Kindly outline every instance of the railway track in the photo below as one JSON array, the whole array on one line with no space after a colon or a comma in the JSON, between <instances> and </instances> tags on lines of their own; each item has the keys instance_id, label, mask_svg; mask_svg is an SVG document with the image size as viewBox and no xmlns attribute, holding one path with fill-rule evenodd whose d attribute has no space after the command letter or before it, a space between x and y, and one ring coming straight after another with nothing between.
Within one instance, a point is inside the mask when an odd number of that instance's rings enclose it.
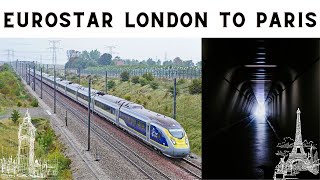
<instances>
[{"instance_id":1,"label":"railway track","mask_svg":"<svg viewBox=\"0 0 320 180\"><path fill-rule=\"evenodd\" d=\"M109 133L97 125L93 122L91 122L91 131L101 140L115 151L119 153L120 155L134 166L147 177L150 179L157 179L156 177L162 176L161 177L161 179L172 179L156 167L140 156L123 143L114 137ZM57 96L57 104L60 104L66 109L70 112L83 124L87 127L88 125L87 120L86 122L87 117L82 115L74 108L70 106L69 106L62 100ZM43 92L47 93L53 99L53 95L49 92L47 88L50 88L50 90L54 90L49 86L47 86L46 83L44 87L43 85ZM40 88L38 83L35 84ZM64 95L58 92L58 94L63 95L64 97ZM117 147L120 144L121 148ZM149 173L152 172L154 173Z\"/></svg>"},{"instance_id":2,"label":"railway track","mask_svg":"<svg viewBox=\"0 0 320 180\"><path fill-rule=\"evenodd\" d=\"M58 119L54 118L51 119L54 121L54 124L53 124L55 128L59 129L59 132L64 135L66 143L67 141L69 145L75 152L76 152L83 162L92 176L92 178L94 177L96 179L102 179L100 176L104 174L97 175L100 174L96 172L88 161L88 160L79 149L80 148L77 148L73 139L62 127L56 124L58 121ZM27 85L26 81L25 84L26 85Z\"/></svg>"},{"instance_id":3,"label":"railway track","mask_svg":"<svg viewBox=\"0 0 320 180\"><path fill-rule=\"evenodd\" d=\"M199 165L186 158L178 159L172 159L162 154L161 152L157 151L158 152L158 156L165 158L180 168L186 172L199 179L202 179L202 167ZM128 135L132 137L134 140L147 148L152 151L156 151L155 150L153 147L149 146L146 144L142 142L134 136L126 132L127 134Z\"/></svg>"},{"instance_id":4,"label":"railway track","mask_svg":"<svg viewBox=\"0 0 320 180\"><path fill-rule=\"evenodd\" d=\"M162 154L161 152L157 151L158 152L158 156L165 158L180 168L186 172L199 179L202 179L202 167L199 165L186 158L180 159L172 159ZM142 142L134 136L130 135L132 134L126 133L130 136L137 142L144 146L152 151L156 151L155 150L153 147L149 146L146 144Z\"/></svg>"},{"instance_id":5,"label":"railway track","mask_svg":"<svg viewBox=\"0 0 320 180\"><path fill-rule=\"evenodd\" d=\"M93 132L103 141L110 146L113 144L109 142L108 139L112 139L117 143L115 144L119 144L128 151L136 157L134 158L140 158L142 162L148 165L148 166L153 168L158 174L161 174L162 178L169 179L171 179L155 167L146 160L141 158L138 154L133 151L123 143L117 139L112 136L114 135L112 135L103 129L99 126L93 123L91 123ZM201 171L202 170L201 165L199 165L186 158L180 159L181 160L173 159L169 158L163 155L164 154L157 153L157 155L167 159L179 168L184 171L196 178L200 179L202 178ZM70 98L59 92L57 94L57 102L61 104L65 107L76 116L77 116L77 119L81 119L82 123L84 123L86 127L88 123L84 120L88 118L87 117L79 114L76 109L71 109L70 105L68 105L60 100L58 100L58 95L69 100L74 103L76 103L75 101ZM131 160L127 157L123 157L126 159L150 179L153 179L146 171L140 168L138 164ZM127 132L126 133L126 134L132 137L137 142L145 147L149 148L150 150L154 151L154 149L150 146L142 142L134 136ZM37 87L40 88L40 82L37 78L36 83ZM50 88L48 89L53 90L53 88L43 83L45 88ZM125 154L118 151L115 146L112 148L120 154ZM53 95L45 90L51 97L52 99ZM109 138L106 138L102 135L100 134L103 134ZM97 115L97 117L104 119L104 118ZM112 124L111 122L107 121L107 123ZM115 127L119 129L121 128L117 127ZM83 107L83 105L79 106Z\"/></svg>"},{"instance_id":6,"label":"railway track","mask_svg":"<svg viewBox=\"0 0 320 180\"><path fill-rule=\"evenodd\" d=\"M186 158L180 159L182 160L168 158L168 157L160 153L159 153L157 155L163 157L161 158L165 158L174 164L182 170L186 172L194 177L198 179L200 179L202 178L201 171L202 170L201 166L191 161ZM134 139L134 141L138 143L151 150L151 151L155 151L152 147L144 143L136 137L125 131L125 133ZM117 139L116 139L109 133L103 129L99 126L95 124L94 125L95 129L96 127L99 131L103 131L102 132L101 134L105 133L107 134L114 139L115 139L116 143L120 143L124 146L126 146L126 145ZM58 93L59 95L75 103L72 99L59 92ZM50 90L54 90L51 87L45 84L46 88L50 88ZM87 119L86 115L78 119ZM134 152L132 151L136 157L141 157ZM103 119L103 117L98 116L100 115L95 115L98 117ZM68 110L70 110L70 108L68 105L64 105L69 108ZM151 165L152 166L153 166L145 160L142 160ZM107 121L107 123L113 124L111 122ZM79 106L83 107L85 106L81 105ZM120 131L120 128L119 127L115 127L118 128ZM130 149L127 147L126 147L126 149ZM38 79L37 81L40 83ZM86 121L83 122L86 123ZM72 110L75 111L77 110Z\"/></svg>"},{"instance_id":7,"label":"railway track","mask_svg":"<svg viewBox=\"0 0 320 180\"><path fill-rule=\"evenodd\" d=\"M191 161L184 158L185 159L178 160L174 160L170 159L174 164L178 166L185 171L189 173L195 177L199 179L203 178L202 177L201 172L202 168L198 165L192 162Z\"/></svg>"}]
</instances>

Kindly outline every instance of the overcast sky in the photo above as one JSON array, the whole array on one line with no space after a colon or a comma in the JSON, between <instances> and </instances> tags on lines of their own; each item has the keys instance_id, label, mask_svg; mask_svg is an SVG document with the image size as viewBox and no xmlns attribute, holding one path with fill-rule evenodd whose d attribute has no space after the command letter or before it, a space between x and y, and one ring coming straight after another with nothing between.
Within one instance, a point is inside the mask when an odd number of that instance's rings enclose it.
<instances>
[{"instance_id":1,"label":"overcast sky","mask_svg":"<svg viewBox=\"0 0 320 180\"><path fill-rule=\"evenodd\" d=\"M193 62L197 62L201 60L201 39L179 38L180 39L168 38L126 38L110 39L86 38L82 39L78 38L52 39L39 38L13 39L0 39L0 61L7 61L8 57L8 49L14 49L14 59L23 60L34 60L40 62L40 56L42 56L42 63L46 64L48 63L52 64L52 53L49 48L49 40L61 40L58 46L62 49L57 50L57 64L64 64L67 60L66 51L70 49L78 50L78 51L98 49L102 53L109 53L109 48L106 46L116 46L113 51L117 53L112 56L119 56L124 59L135 59L142 60L150 58L154 59L156 58L164 62L166 53L167 60L171 60L176 57L179 57L184 60L193 60Z\"/></svg>"}]
</instances>

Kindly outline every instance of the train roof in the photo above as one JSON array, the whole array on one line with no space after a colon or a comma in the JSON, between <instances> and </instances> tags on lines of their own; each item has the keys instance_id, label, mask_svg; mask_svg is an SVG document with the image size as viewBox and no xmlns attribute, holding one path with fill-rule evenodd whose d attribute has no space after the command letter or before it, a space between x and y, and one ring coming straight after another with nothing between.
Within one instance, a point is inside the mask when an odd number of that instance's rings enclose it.
<instances>
[{"instance_id":1,"label":"train roof","mask_svg":"<svg viewBox=\"0 0 320 180\"><path fill-rule=\"evenodd\" d=\"M69 82L71 81L66 80L61 80L56 82L64 85L71 83Z\"/></svg>"},{"instance_id":2,"label":"train roof","mask_svg":"<svg viewBox=\"0 0 320 180\"><path fill-rule=\"evenodd\" d=\"M135 109L132 111L134 111L149 118L153 123L158 124L167 129L181 129L182 127L177 121L172 118L169 117L152 111L145 109Z\"/></svg>"},{"instance_id":3,"label":"train roof","mask_svg":"<svg viewBox=\"0 0 320 180\"><path fill-rule=\"evenodd\" d=\"M175 120L171 118L157 113L149 110L145 109L142 105L134 103L118 97L112 95L106 94L102 96L99 96L100 98L105 100L105 101L114 103L120 106L121 105L123 106L121 107L127 110L127 111L132 113L138 116L143 116L149 119L150 119L150 121L156 124L158 124L168 129L178 129L182 128L180 124Z\"/></svg>"},{"instance_id":4,"label":"train roof","mask_svg":"<svg viewBox=\"0 0 320 180\"><path fill-rule=\"evenodd\" d=\"M43 77L49 77L49 75L45 73L44 72Z\"/></svg>"},{"instance_id":5,"label":"train roof","mask_svg":"<svg viewBox=\"0 0 320 180\"><path fill-rule=\"evenodd\" d=\"M102 95L98 92L95 96L95 101L99 101L106 104L113 106L115 108L119 107L117 106L119 105L114 103L110 101L109 101L102 97L105 95Z\"/></svg>"},{"instance_id":6,"label":"train roof","mask_svg":"<svg viewBox=\"0 0 320 180\"><path fill-rule=\"evenodd\" d=\"M101 98L105 100L116 104L120 106L121 104L124 108L125 107L129 109L144 109L144 107L143 106L129 101L112 95L106 94L101 97Z\"/></svg>"},{"instance_id":7,"label":"train roof","mask_svg":"<svg viewBox=\"0 0 320 180\"><path fill-rule=\"evenodd\" d=\"M75 90L78 90L79 86L80 87L82 86L78 84L75 84L71 83L73 84L69 84L68 83L67 88L77 91Z\"/></svg>"},{"instance_id":8,"label":"train roof","mask_svg":"<svg viewBox=\"0 0 320 180\"><path fill-rule=\"evenodd\" d=\"M88 89L90 88L84 87L81 86L78 91L78 93L81 93L86 95L89 93L86 93L90 90ZM91 88L91 94L97 94L95 93L100 92L96 90Z\"/></svg>"},{"instance_id":9,"label":"train roof","mask_svg":"<svg viewBox=\"0 0 320 180\"><path fill-rule=\"evenodd\" d=\"M113 103L121 105L121 100L123 102L127 100L108 94L106 94L101 97L101 98L106 100L109 101L113 102Z\"/></svg>"}]
</instances>

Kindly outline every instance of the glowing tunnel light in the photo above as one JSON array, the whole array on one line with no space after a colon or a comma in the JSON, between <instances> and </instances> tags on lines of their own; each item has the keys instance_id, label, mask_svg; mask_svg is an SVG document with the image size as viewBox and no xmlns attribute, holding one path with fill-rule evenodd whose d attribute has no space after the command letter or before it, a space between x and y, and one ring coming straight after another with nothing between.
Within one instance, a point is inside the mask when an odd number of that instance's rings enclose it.
<instances>
[{"instance_id":1,"label":"glowing tunnel light","mask_svg":"<svg viewBox=\"0 0 320 180\"><path fill-rule=\"evenodd\" d=\"M254 115L258 118L264 118L266 114L265 109L265 105L263 104L258 104L258 105L255 111Z\"/></svg>"}]
</instances>

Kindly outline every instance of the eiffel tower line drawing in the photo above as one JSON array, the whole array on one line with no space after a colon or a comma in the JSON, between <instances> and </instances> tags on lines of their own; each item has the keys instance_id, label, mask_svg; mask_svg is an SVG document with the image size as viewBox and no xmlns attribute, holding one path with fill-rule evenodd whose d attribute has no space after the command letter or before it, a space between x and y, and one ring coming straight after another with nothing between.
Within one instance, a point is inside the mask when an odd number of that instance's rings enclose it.
<instances>
[{"instance_id":1,"label":"eiffel tower line drawing","mask_svg":"<svg viewBox=\"0 0 320 180\"><path fill-rule=\"evenodd\" d=\"M308 171L316 176L319 172L319 162L317 150L314 155L312 151L313 149L313 145L311 145L310 150L311 151L307 154L304 149L305 148L302 140L301 123L301 121L300 116L301 112L299 108L296 112L297 113L296 124L295 140L294 141L292 150L289 154L287 160L285 160L286 156L284 155L280 160L279 164L276 166L273 179L277 180L275 179L286 179L287 176L295 176L300 173L298 172L304 171ZM283 176L280 178L278 176L278 175Z\"/></svg>"},{"instance_id":2,"label":"eiffel tower line drawing","mask_svg":"<svg viewBox=\"0 0 320 180\"><path fill-rule=\"evenodd\" d=\"M35 154L35 145L34 147L36 133L36 129L32 123L30 115L27 109L27 111L22 122L19 126L18 135L18 146L17 157L1 158L0 161L0 173L1 177L12 178L18 177L27 178L46 178L48 175L55 176L57 175L57 164L51 163L45 160L36 159Z\"/></svg>"}]
</instances>

